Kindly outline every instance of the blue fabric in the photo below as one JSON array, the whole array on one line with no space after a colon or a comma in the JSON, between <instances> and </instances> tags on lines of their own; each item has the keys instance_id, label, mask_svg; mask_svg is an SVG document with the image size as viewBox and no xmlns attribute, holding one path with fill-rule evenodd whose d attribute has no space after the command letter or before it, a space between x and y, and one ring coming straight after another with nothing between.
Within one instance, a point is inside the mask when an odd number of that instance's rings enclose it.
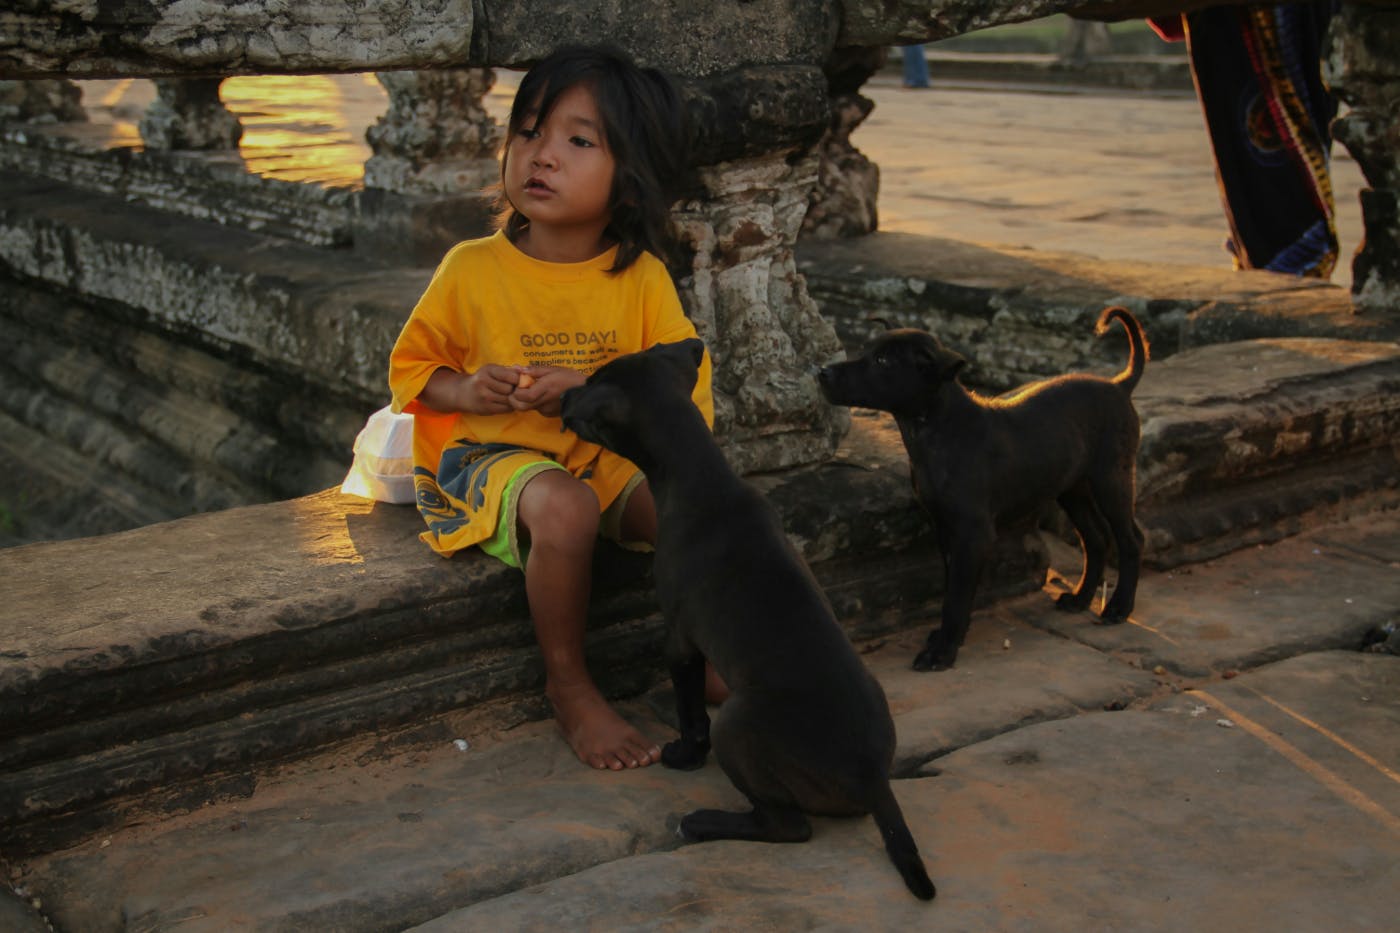
<instances>
[{"instance_id":1,"label":"blue fabric","mask_svg":"<svg viewBox=\"0 0 1400 933\"><path fill-rule=\"evenodd\" d=\"M925 50L922 45L909 45L903 47L903 82L906 87L929 87L929 74Z\"/></svg>"},{"instance_id":2,"label":"blue fabric","mask_svg":"<svg viewBox=\"0 0 1400 933\"><path fill-rule=\"evenodd\" d=\"M1327 278L1336 262L1338 248L1329 171L1330 125L1337 108L1321 77L1322 40L1337 0L1315 0L1306 3L1217 6L1186 14L1186 28L1190 57L1210 136L1232 236L1227 244L1239 266Z\"/></svg>"}]
</instances>

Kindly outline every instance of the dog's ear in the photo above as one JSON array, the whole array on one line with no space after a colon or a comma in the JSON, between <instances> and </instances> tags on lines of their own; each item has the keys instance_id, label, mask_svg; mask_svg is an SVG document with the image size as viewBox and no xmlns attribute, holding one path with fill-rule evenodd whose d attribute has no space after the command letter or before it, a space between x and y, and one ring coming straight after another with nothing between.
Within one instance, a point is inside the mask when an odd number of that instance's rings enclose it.
<instances>
[{"instance_id":1,"label":"dog's ear","mask_svg":"<svg viewBox=\"0 0 1400 933\"><path fill-rule=\"evenodd\" d=\"M672 343L658 345L653 349L674 365L682 372L688 385L693 388L706 350L704 343L696 337Z\"/></svg>"},{"instance_id":2,"label":"dog's ear","mask_svg":"<svg viewBox=\"0 0 1400 933\"><path fill-rule=\"evenodd\" d=\"M942 374L944 379L951 380L956 378L968 364L967 360L959 354L953 351L945 349L943 355L943 367Z\"/></svg>"},{"instance_id":3,"label":"dog's ear","mask_svg":"<svg viewBox=\"0 0 1400 933\"><path fill-rule=\"evenodd\" d=\"M966 367L967 361L963 356L944 346L935 339L930 338L923 348L922 363L931 377L939 381L952 381Z\"/></svg>"},{"instance_id":4,"label":"dog's ear","mask_svg":"<svg viewBox=\"0 0 1400 933\"><path fill-rule=\"evenodd\" d=\"M680 346L690 354L697 371L702 363L706 349L704 344L699 338L690 338L681 342Z\"/></svg>"}]
</instances>

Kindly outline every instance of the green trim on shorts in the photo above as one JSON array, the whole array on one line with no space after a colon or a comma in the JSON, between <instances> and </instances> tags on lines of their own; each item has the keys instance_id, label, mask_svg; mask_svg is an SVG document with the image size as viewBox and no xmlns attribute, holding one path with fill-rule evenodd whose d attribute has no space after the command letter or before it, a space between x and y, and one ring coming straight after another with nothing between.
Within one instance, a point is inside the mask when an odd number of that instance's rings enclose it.
<instances>
[{"instance_id":1,"label":"green trim on shorts","mask_svg":"<svg viewBox=\"0 0 1400 933\"><path fill-rule=\"evenodd\" d=\"M547 470L567 470L563 465L551 460L542 460L519 467L511 476L505 485L498 523L493 535L477 544L481 549L509 566L522 570L528 548L523 553L519 539L518 494L532 478ZM631 496L645 478L639 469L629 479L620 493L601 515L599 534L618 543L622 548L643 553L653 551L652 545L646 542L622 540L622 518Z\"/></svg>"},{"instance_id":2,"label":"green trim on shorts","mask_svg":"<svg viewBox=\"0 0 1400 933\"><path fill-rule=\"evenodd\" d=\"M496 530L490 538L479 542L479 547L488 554L517 569L523 569L524 560L520 551L517 516L518 495L528 481L544 471L554 469L567 471L563 465L548 459L520 466L511 476L504 487L502 504Z\"/></svg>"}]
</instances>

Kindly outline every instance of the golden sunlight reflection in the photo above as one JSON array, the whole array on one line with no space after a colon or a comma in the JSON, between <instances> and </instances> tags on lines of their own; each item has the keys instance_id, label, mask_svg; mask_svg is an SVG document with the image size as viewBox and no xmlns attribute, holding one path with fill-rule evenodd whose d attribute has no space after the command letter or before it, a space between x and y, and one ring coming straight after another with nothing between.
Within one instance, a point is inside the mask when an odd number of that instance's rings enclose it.
<instances>
[{"instance_id":1,"label":"golden sunlight reflection","mask_svg":"<svg viewBox=\"0 0 1400 933\"><path fill-rule=\"evenodd\" d=\"M70 135L81 131L90 137L92 143L101 148L120 148L139 147L143 145L139 131L139 119L156 95L153 84L149 80L126 78L113 80L94 80L77 82L82 92L82 104L89 117L89 122L78 124L61 124L53 130L68 130Z\"/></svg>"},{"instance_id":2,"label":"golden sunlight reflection","mask_svg":"<svg viewBox=\"0 0 1400 933\"><path fill-rule=\"evenodd\" d=\"M220 96L226 107L239 118L244 130L237 155L249 172L263 177L333 187L361 187L365 161L373 154L364 134L388 109L388 95L372 72L344 75L245 76L228 78L220 85ZM102 148L142 147L139 120L157 95L150 79L128 79L79 81L90 122L53 128L66 135L79 136ZM489 114L504 124L520 74L497 69L495 85L483 101ZM230 153L190 153L191 157L224 162L234 154Z\"/></svg>"},{"instance_id":3,"label":"golden sunlight reflection","mask_svg":"<svg viewBox=\"0 0 1400 933\"><path fill-rule=\"evenodd\" d=\"M237 115L245 128L238 148L250 172L264 177L329 186L357 186L363 182L363 165L372 153L364 137L362 121L348 120L350 113L383 113L388 97L373 76L334 76L238 76L224 81L219 93L228 109Z\"/></svg>"},{"instance_id":4,"label":"golden sunlight reflection","mask_svg":"<svg viewBox=\"0 0 1400 933\"><path fill-rule=\"evenodd\" d=\"M102 90L99 95L97 102L99 106L110 108L116 107L129 91L135 80L127 78L112 82L112 87Z\"/></svg>"},{"instance_id":5,"label":"golden sunlight reflection","mask_svg":"<svg viewBox=\"0 0 1400 933\"><path fill-rule=\"evenodd\" d=\"M288 501L294 517L289 527L296 538L297 551L306 562L317 565L362 565L364 560L349 532L349 521L368 512L374 507L374 502L330 494L322 494Z\"/></svg>"}]
</instances>

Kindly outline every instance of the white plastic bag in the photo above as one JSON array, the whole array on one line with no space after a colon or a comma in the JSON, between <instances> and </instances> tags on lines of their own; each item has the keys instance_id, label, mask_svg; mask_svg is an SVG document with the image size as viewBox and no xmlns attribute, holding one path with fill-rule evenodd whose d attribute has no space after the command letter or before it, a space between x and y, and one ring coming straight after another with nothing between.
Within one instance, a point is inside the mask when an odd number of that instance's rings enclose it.
<instances>
[{"instance_id":1,"label":"white plastic bag","mask_svg":"<svg viewBox=\"0 0 1400 933\"><path fill-rule=\"evenodd\" d=\"M395 414L388 406L373 413L355 439L352 465L341 487L343 493L395 504L409 504L415 501L412 452L413 416L406 414Z\"/></svg>"}]
</instances>

